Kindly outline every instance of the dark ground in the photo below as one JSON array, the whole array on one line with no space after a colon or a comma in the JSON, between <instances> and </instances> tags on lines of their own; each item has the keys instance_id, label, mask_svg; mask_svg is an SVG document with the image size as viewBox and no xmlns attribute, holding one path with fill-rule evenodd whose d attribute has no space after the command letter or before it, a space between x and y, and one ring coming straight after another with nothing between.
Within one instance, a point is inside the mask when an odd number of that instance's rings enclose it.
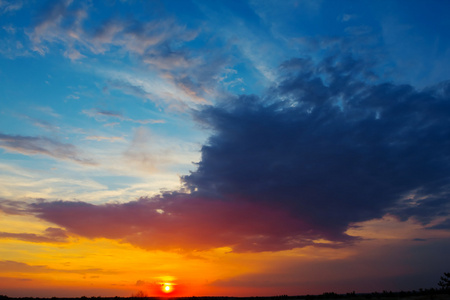
<instances>
[{"instance_id":1,"label":"dark ground","mask_svg":"<svg viewBox=\"0 0 450 300\"><path fill-rule=\"evenodd\" d=\"M444 290L431 289L427 290L393 292L389 291L377 292L363 294L349 293L345 294L327 293L320 295L310 295L292 296L282 295L267 297L204 297L206 296L198 297L115 297L91 297L69 298L60 298L54 297L50 298L26 297L15 298L4 295L0 295L0 300L13 300L17 299L24 300L44 300L48 299L53 300L85 300L89 299L94 300L159 300L163 299L184 300L450 300L450 290Z\"/></svg>"}]
</instances>

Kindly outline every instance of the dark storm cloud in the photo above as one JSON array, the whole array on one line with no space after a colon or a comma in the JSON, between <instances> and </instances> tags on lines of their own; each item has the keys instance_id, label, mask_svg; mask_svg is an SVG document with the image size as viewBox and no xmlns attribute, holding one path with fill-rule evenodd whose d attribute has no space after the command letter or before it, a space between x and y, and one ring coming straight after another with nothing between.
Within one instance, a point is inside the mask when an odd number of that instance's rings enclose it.
<instances>
[{"instance_id":1,"label":"dark storm cloud","mask_svg":"<svg viewBox=\"0 0 450 300\"><path fill-rule=\"evenodd\" d=\"M447 218L447 219L439 224L435 225L431 227L429 228L431 229L439 229L450 230L450 218Z\"/></svg>"},{"instance_id":2,"label":"dark storm cloud","mask_svg":"<svg viewBox=\"0 0 450 300\"><path fill-rule=\"evenodd\" d=\"M44 137L36 137L16 135L11 135L0 133L0 148L10 151L20 153L26 155L35 155L37 154L49 156L54 158L70 160L82 164L91 165L95 164L92 160L83 157L80 150L75 145L60 142L56 140Z\"/></svg>"},{"instance_id":3,"label":"dark storm cloud","mask_svg":"<svg viewBox=\"0 0 450 300\"><path fill-rule=\"evenodd\" d=\"M332 240L342 240L345 231L351 223L377 218L390 211L404 219L413 216L425 223L438 216L449 215L450 164L450 99L447 84L417 92L412 86L389 83L370 85L364 79L371 75L365 63L349 57L331 57L317 65L306 59L293 59L281 65L282 81L262 99L255 96L243 96L219 106L210 106L198 112L197 117L215 131L203 148L198 170L182 179L194 194L217 197L225 199L243 198L260 203L276 203L320 232L322 236Z\"/></svg>"},{"instance_id":4,"label":"dark storm cloud","mask_svg":"<svg viewBox=\"0 0 450 300\"><path fill-rule=\"evenodd\" d=\"M229 99L215 106L205 106L195 113L196 118L211 129L212 135L202 148L197 170L182 178L185 190L124 203L95 205L82 202L44 201L12 207L2 200L5 210L29 213L65 228L68 232L91 238L103 237L125 241L147 249L175 249L194 250L230 246L235 251L277 251L312 245L335 247L353 242L355 238L346 234L346 230L355 223L374 219L389 213L403 220L413 217L425 225L449 215L450 151L450 96L449 82L419 91L408 85L397 85L393 83L370 83L372 76L369 65L350 56L332 56L318 63L298 58L287 61L279 67L280 77L277 85L268 90L263 97L245 95ZM434 229L448 229L447 221L440 224L433 223Z\"/></svg>"}]
</instances>

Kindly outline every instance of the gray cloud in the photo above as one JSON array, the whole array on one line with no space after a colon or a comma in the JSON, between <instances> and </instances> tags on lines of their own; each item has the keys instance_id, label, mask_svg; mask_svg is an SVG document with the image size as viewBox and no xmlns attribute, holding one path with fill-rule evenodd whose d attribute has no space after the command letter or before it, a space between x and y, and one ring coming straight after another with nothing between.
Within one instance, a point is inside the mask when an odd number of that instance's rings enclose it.
<instances>
[{"instance_id":1,"label":"gray cloud","mask_svg":"<svg viewBox=\"0 0 450 300\"><path fill-rule=\"evenodd\" d=\"M63 229L50 227L45 230L43 234L25 233L16 233L0 232L0 238L9 238L21 240L29 242L40 243L62 243L67 242L68 237L66 233Z\"/></svg>"},{"instance_id":2,"label":"gray cloud","mask_svg":"<svg viewBox=\"0 0 450 300\"><path fill-rule=\"evenodd\" d=\"M81 164L92 165L96 164L92 159L84 158L79 149L75 145L60 142L46 137L35 137L16 135L11 135L0 133L0 147L8 151L20 153L26 155L44 155L59 159L63 159L73 161Z\"/></svg>"},{"instance_id":3,"label":"gray cloud","mask_svg":"<svg viewBox=\"0 0 450 300\"><path fill-rule=\"evenodd\" d=\"M0 210L5 213L13 215L17 215L26 214L27 204L26 202L9 200L9 199L0 198Z\"/></svg>"}]
</instances>

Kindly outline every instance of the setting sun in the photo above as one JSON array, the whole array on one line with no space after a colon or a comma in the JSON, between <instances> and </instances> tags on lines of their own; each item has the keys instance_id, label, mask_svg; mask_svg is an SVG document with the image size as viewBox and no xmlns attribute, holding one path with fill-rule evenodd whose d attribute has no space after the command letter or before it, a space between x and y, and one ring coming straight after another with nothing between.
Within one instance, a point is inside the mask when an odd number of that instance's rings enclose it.
<instances>
[{"instance_id":1,"label":"setting sun","mask_svg":"<svg viewBox=\"0 0 450 300\"><path fill-rule=\"evenodd\" d=\"M165 293L171 293L173 290L173 285L169 283L164 283L163 285L162 283L161 290Z\"/></svg>"}]
</instances>

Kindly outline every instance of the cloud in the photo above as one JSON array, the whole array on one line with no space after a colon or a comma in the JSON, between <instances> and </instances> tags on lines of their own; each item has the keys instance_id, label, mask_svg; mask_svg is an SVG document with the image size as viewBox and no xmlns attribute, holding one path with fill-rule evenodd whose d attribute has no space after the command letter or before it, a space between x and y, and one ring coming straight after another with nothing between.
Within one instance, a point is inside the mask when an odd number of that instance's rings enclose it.
<instances>
[{"instance_id":1,"label":"cloud","mask_svg":"<svg viewBox=\"0 0 450 300\"><path fill-rule=\"evenodd\" d=\"M124 138L122 137L112 136L114 137L98 136L88 136L84 139L89 140L102 141L104 140L112 142L120 141L124 141Z\"/></svg>"},{"instance_id":2,"label":"cloud","mask_svg":"<svg viewBox=\"0 0 450 300\"><path fill-rule=\"evenodd\" d=\"M122 93L140 98L146 101L151 101L159 106L168 108L171 110L186 112L189 107L195 107L199 105L210 103L202 95L211 93L205 86L216 80L212 76L209 80L201 81L198 79L205 71L201 71L207 67L196 66L192 66L191 71L187 72L181 71L164 71L161 75L154 71L148 71L146 75L135 73L102 71L105 76L113 76L114 80L108 80L108 89L120 90ZM195 70L195 76L188 75L192 70Z\"/></svg>"},{"instance_id":3,"label":"cloud","mask_svg":"<svg viewBox=\"0 0 450 300\"><path fill-rule=\"evenodd\" d=\"M47 131L52 132L54 133L59 131L60 129L61 128L55 125L50 122L43 120L35 118L25 115L19 115L19 117L24 119L28 121L33 124L33 125L41 128Z\"/></svg>"},{"instance_id":4,"label":"cloud","mask_svg":"<svg viewBox=\"0 0 450 300\"><path fill-rule=\"evenodd\" d=\"M433 221L436 228L447 228L446 221L440 225L435 221L449 214L450 145L447 138L450 134L450 83L443 83L419 91L408 85L397 85L393 83L372 83L370 65L350 56L331 56L318 63L304 58L293 58L280 65L278 84L267 90L264 96L245 95L230 98L214 106L205 106L193 113L196 119L211 130L212 134L201 150L201 159L196 170L181 178L183 189L151 198L142 198L127 203L94 205L85 202L43 201L25 205L26 212L63 227L69 232L90 238L103 237L125 241L147 249L167 249L200 250L227 246L238 252L255 251L277 251L314 245L324 247L337 247L357 241L357 237L348 235L347 231L353 224L379 218L388 213L402 220L412 218L424 226ZM148 167L146 146L153 137L144 131L138 131L128 154Z\"/></svg>"},{"instance_id":5,"label":"cloud","mask_svg":"<svg viewBox=\"0 0 450 300\"><path fill-rule=\"evenodd\" d=\"M352 14L345 14L338 16L337 20L343 22L347 22L355 19L359 16Z\"/></svg>"},{"instance_id":6,"label":"cloud","mask_svg":"<svg viewBox=\"0 0 450 300\"><path fill-rule=\"evenodd\" d=\"M56 269L43 265L32 265L21 262L6 260L2 260L4 261L0 261L0 269L2 272L25 273L73 273L77 274L96 273L109 273L111 272L100 269L95 268L89 269L71 269L73 270ZM115 271L110 271L113 272Z\"/></svg>"},{"instance_id":7,"label":"cloud","mask_svg":"<svg viewBox=\"0 0 450 300\"><path fill-rule=\"evenodd\" d=\"M128 164L132 165L136 168L147 172L154 173L163 164L167 163L170 159L170 150L162 145L158 140L159 138L153 134L150 130L144 127L140 127L135 130L133 138L127 150L123 154L124 157Z\"/></svg>"},{"instance_id":8,"label":"cloud","mask_svg":"<svg viewBox=\"0 0 450 300\"><path fill-rule=\"evenodd\" d=\"M194 198L186 194L179 194L173 193L163 197L145 198L121 204L113 203L98 205L81 202L56 201L52 202L43 201L27 205L27 212L55 224L61 224L68 232L90 238L96 238L103 237L125 241L146 249L162 249L170 250L179 249L185 251L199 249L203 250L223 246L234 246L235 251L281 250L287 246L282 242L295 233L302 233L302 221L294 218L287 212L274 205L258 205L244 201L239 202L213 201L209 199ZM314 234L302 234L302 241L289 241L295 247L313 244Z\"/></svg>"},{"instance_id":9,"label":"cloud","mask_svg":"<svg viewBox=\"0 0 450 300\"><path fill-rule=\"evenodd\" d=\"M96 163L90 159L83 157L77 147L71 144L64 143L45 137L35 137L16 135L9 135L0 133L0 147L7 151L19 153L26 155L44 155L59 159L63 159L73 161L82 164L93 165Z\"/></svg>"},{"instance_id":10,"label":"cloud","mask_svg":"<svg viewBox=\"0 0 450 300\"><path fill-rule=\"evenodd\" d=\"M62 243L67 242L68 237L63 229L58 228L48 227L42 235L31 233L16 233L0 232L0 238L10 238L36 243Z\"/></svg>"},{"instance_id":11,"label":"cloud","mask_svg":"<svg viewBox=\"0 0 450 300\"><path fill-rule=\"evenodd\" d=\"M99 117L99 118L104 117L110 117L122 119L123 117L122 113L118 112L111 111L105 110L94 110L90 109L92 110L82 110L83 114L87 115L87 116L96 118Z\"/></svg>"},{"instance_id":12,"label":"cloud","mask_svg":"<svg viewBox=\"0 0 450 300\"><path fill-rule=\"evenodd\" d=\"M39 106L35 107L36 110L41 112L54 118L61 118L62 116L54 111L51 107L46 107Z\"/></svg>"},{"instance_id":13,"label":"cloud","mask_svg":"<svg viewBox=\"0 0 450 300\"><path fill-rule=\"evenodd\" d=\"M45 121L46 120L41 120L30 118L29 118L33 123L33 125L40 127L48 131L56 132L60 130L60 127L54 125L49 122Z\"/></svg>"},{"instance_id":14,"label":"cloud","mask_svg":"<svg viewBox=\"0 0 450 300\"><path fill-rule=\"evenodd\" d=\"M173 69L190 65L188 55L180 46L184 42L190 41L196 37L197 33L177 24L172 18L160 19L144 22L134 17L117 15L113 17L109 17L96 21L94 25L86 27L85 24L91 22L92 12L89 5L83 2L74 3L70 1L48 1L37 14L34 27L29 34L35 46L35 50L43 55L49 51L47 45L54 43L61 43L66 47L65 56L73 60L84 58L83 53L104 54L114 47L118 47L141 58L148 63L163 69ZM125 2L122 6L127 7Z\"/></svg>"},{"instance_id":15,"label":"cloud","mask_svg":"<svg viewBox=\"0 0 450 300\"><path fill-rule=\"evenodd\" d=\"M105 124L102 126L109 127L114 127L118 125L120 125L120 123L118 122L112 122L110 123Z\"/></svg>"},{"instance_id":16,"label":"cloud","mask_svg":"<svg viewBox=\"0 0 450 300\"><path fill-rule=\"evenodd\" d=\"M277 203L321 233L326 239L339 240L345 237L344 232L351 223L380 217L389 211L405 219L414 216L425 224L436 217L449 213L448 195L450 174L448 153L450 149L445 137L450 133L449 120L445 115L450 112L449 92L439 95L434 87L426 91L417 91L412 86L388 83L372 85L363 80L369 73L365 64L350 57L331 57L317 65L308 60L296 59L288 61L281 66L281 82L262 99L255 96L244 96L219 106L210 106L198 112L198 118L210 126L215 133L202 148L202 158L197 170L183 179L192 192L202 195L215 195L225 198L232 198L236 195L258 203ZM401 200L415 190L417 203L408 204Z\"/></svg>"},{"instance_id":17,"label":"cloud","mask_svg":"<svg viewBox=\"0 0 450 300\"><path fill-rule=\"evenodd\" d=\"M119 112L104 110L94 109L90 109L92 110L83 110L82 113L90 117L92 117L96 119L96 120L100 122L104 122L108 121L109 118L116 118L123 121L127 121L144 125L147 124L160 124L165 123L165 120L157 119L134 119L126 117L121 113ZM118 122L117 124L113 124L115 125L119 124ZM110 125L108 126L112 126L114 125ZM104 125L107 126L107 124Z\"/></svg>"},{"instance_id":18,"label":"cloud","mask_svg":"<svg viewBox=\"0 0 450 300\"><path fill-rule=\"evenodd\" d=\"M108 86L113 89L117 89L120 90L125 93L131 95L144 99L148 99L152 98L152 94L146 91L141 85L135 84L132 83L125 80L111 80L108 82Z\"/></svg>"},{"instance_id":19,"label":"cloud","mask_svg":"<svg viewBox=\"0 0 450 300\"><path fill-rule=\"evenodd\" d=\"M229 60L222 49L222 44L217 42L217 37L210 39L211 32L203 33L203 30L189 28L184 24L178 24L176 20L169 16L164 18L160 15L142 21L137 15L132 17L121 13L129 8L127 3L120 4L124 9L120 9L118 14L97 19L96 13L89 4L84 2L60 1L48 1L36 14L34 26L27 31L33 46L34 51L42 55L49 53L56 45L63 48L65 56L72 60L89 60L94 55L101 55L107 58L114 52L117 58L130 56L139 61L146 70L155 73L158 83L146 75L145 80L148 86L154 86L149 89L129 80L111 80L112 87L120 89L127 93L156 102L160 101L172 108L187 110L184 103L192 104L206 104L213 90L218 84L216 78L222 71ZM198 48L189 48L189 43L195 39L199 39L200 44L206 42L206 50ZM111 72L107 71L104 75L111 79Z\"/></svg>"},{"instance_id":20,"label":"cloud","mask_svg":"<svg viewBox=\"0 0 450 300\"><path fill-rule=\"evenodd\" d=\"M16 215L26 214L26 209L27 203L20 201L15 201L2 198L0 198L0 210L3 212L7 214Z\"/></svg>"},{"instance_id":21,"label":"cloud","mask_svg":"<svg viewBox=\"0 0 450 300\"><path fill-rule=\"evenodd\" d=\"M9 13L17 11L21 9L23 5L23 2L19 0L11 1L2 0L1 2L0 0L0 14L2 14Z\"/></svg>"},{"instance_id":22,"label":"cloud","mask_svg":"<svg viewBox=\"0 0 450 300\"><path fill-rule=\"evenodd\" d=\"M0 54L10 59L14 59L18 57L25 56L31 56L30 53L26 47L26 42L24 46L24 42L17 39L23 35L22 31L18 27L14 25L9 24L1 27L0 31L4 31L7 33L1 35L0 42ZM2 3L0 0L0 15L2 15Z\"/></svg>"},{"instance_id":23,"label":"cloud","mask_svg":"<svg viewBox=\"0 0 450 300\"><path fill-rule=\"evenodd\" d=\"M0 269L9 272L17 272L24 273L22 272L31 273L41 273L46 272L47 268L43 266L31 266L25 263L18 262L14 261L0 261L0 265L1 267Z\"/></svg>"},{"instance_id":24,"label":"cloud","mask_svg":"<svg viewBox=\"0 0 450 300\"><path fill-rule=\"evenodd\" d=\"M450 218L448 218L438 224L428 228L432 229L437 229L450 230Z\"/></svg>"}]
</instances>

